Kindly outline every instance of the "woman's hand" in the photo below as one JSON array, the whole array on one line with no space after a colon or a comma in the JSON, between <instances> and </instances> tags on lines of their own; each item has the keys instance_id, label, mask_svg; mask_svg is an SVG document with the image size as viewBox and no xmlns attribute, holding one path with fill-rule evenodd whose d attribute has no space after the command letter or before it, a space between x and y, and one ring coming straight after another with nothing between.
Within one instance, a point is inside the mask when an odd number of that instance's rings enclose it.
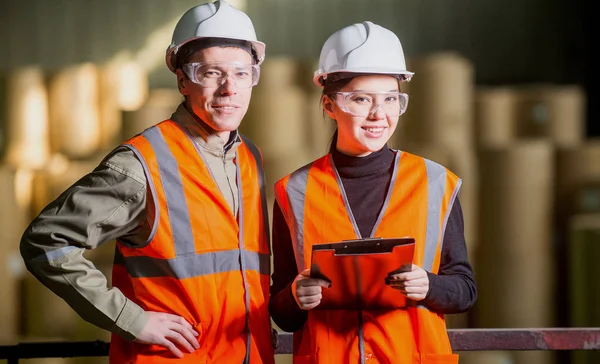
<instances>
[{"instance_id":1,"label":"woman's hand","mask_svg":"<svg viewBox=\"0 0 600 364\"><path fill-rule=\"evenodd\" d=\"M427 295L429 288L429 282L427 272L423 269L413 264L410 271L391 275L386 280L386 284L393 288L398 290L408 298L417 301L423 300Z\"/></svg>"},{"instance_id":2,"label":"woman's hand","mask_svg":"<svg viewBox=\"0 0 600 364\"><path fill-rule=\"evenodd\" d=\"M320 304L322 297L322 287L330 288L331 284L323 279L310 278L310 269L306 269L297 276L292 284L292 293L297 304L303 310L309 310L315 308Z\"/></svg>"}]
</instances>

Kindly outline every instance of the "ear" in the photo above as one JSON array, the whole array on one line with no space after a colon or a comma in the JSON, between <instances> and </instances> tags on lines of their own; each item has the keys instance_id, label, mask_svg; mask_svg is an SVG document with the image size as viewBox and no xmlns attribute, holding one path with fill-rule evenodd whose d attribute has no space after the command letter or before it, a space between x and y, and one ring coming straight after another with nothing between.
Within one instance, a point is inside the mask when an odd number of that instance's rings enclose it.
<instances>
[{"instance_id":1,"label":"ear","mask_svg":"<svg viewBox=\"0 0 600 364\"><path fill-rule=\"evenodd\" d=\"M179 91L183 96L188 96L189 92L187 88L187 81L189 81L187 77L184 72L180 69L177 69L176 72L177 79L177 83Z\"/></svg>"},{"instance_id":2,"label":"ear","mask_svg":"<svg viewBox=\"0 0 600 364\"><path fill-rule=\"evenodd\" d=\"M323 109L329 118L334 119L335 121L334 108L335 107L334 102L329 96L325 95L322 98L322 103Z\"/></svg>"}]
</instances>

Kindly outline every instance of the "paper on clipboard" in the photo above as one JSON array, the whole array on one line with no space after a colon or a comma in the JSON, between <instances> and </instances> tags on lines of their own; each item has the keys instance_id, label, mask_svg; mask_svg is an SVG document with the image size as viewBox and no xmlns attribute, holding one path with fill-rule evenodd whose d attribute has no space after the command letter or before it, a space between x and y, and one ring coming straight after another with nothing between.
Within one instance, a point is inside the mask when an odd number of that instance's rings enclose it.
<instances>
[{"instance_id":1,"label":"paper on clipboard","mask_svg":"<svg viewBox=\"0 0 600 364\"><path fill-rule=\"evenodd\" d=\"M337 243L312 245L311 277L324 279L332 283L331 288L323 288L321 303L314 309L392 309L406 306L406 298L397 290L392 288L385 284L387 275L409 270L412 264L414 253L414 238L400 238L386 239L376 238L345 241Z\"/></svg>"}]
</instances>

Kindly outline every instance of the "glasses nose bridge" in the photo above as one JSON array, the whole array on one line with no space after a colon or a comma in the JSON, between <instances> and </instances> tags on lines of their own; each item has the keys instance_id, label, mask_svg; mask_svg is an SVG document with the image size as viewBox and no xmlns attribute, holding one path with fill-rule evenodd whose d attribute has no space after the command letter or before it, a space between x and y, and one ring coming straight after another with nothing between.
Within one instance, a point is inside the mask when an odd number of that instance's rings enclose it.
<instances>
[{"instance_id":1,"label":"glasses nose bridge","mask_svg":"<svg viewBox=\"0 0 600 364\"><path fill-rule=\"evenodd\" d=\"M237 87L238 85L238 80L234 77L235 75L231 73L229 69L225 72L224 71L220 79L220 87L223 87L227 81L228 80L230 80L230 82L232 85Z\"/></svg>"},{"instance_id":2,"label":"glasses nose bridge","mask_svg":"<svg viewBox=\"0 0 600 364\"><path fill-rule=\"evenodd\" d=\"M368 116L372 116L375 115L375 114L380 107L381 107L382 111L386 114L387 114L385 108L383 107L383 103L374 103L374 105L369 112Z\"/></svg>"}]
</instances>

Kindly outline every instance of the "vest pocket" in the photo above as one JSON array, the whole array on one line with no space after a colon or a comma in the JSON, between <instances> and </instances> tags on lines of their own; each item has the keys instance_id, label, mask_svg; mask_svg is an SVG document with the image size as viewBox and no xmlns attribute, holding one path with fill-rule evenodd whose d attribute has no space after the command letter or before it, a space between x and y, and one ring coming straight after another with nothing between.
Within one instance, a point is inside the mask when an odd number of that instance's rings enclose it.
<instances>
[{"instance_id":1,"label":"vest pocket","mask_svg":"<svg viewBox=\"0 0 600 364\"><path fill-rule=\"evenodd\" d=\"M459 364L459 354L422 354L420 363L423 364Z\"/></svg>"}]
</instances>

